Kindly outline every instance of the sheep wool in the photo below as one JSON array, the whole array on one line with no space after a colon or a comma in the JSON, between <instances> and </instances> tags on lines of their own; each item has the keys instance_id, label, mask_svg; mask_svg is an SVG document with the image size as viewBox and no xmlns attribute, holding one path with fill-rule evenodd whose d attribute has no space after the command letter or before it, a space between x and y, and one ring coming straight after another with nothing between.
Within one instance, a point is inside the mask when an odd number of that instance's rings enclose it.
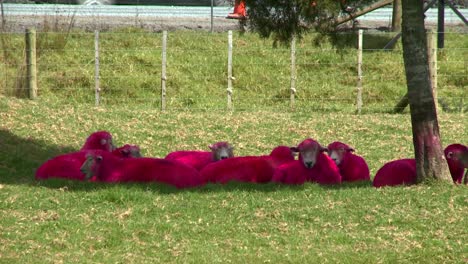
<instances>
[{"instance_id":1,"label":"sheep wool","mask_svg":"<svg viewBox=\"0 0 468 264\"><path fill-rule=\"evenodd\" d=\"M370 173L368 165L364 158L353 153L355 150L346 144L338 141L330 144L327 147L329 155L339 168L343 183L344 182L363 181L370 181Z\"/></svg>"},{"instance_id":2,"label":"sheep wool","mask_svg":"<svg viewBox=\"0 0 468 264\"><path fill-rule=\"evenodd\" d=\"M377 172L373 182L373 187L393 186L407 184L415 184L417 176L415 159L402 159L389 162L383 165ZM464 169L468 168L468 164L465 160L468 155L468 147L461 144L451 144L444 149L444 154L454 183L461 184L463 177Z\"/></svg>"},{"instance_id":3,"label":"sheep wool","mask_svg":"<svg viewBox=\"0 0 468 264\"><path fill-rule=\"evenodd\" d=\"M84 180L85 176L80 170L81 167L86 160L86 151L78 151L57 156L49 160L44 163L36 170L35 177L37 180L41 180L49 178L63 178L75 180ZM141 156L139 152L139 147L135 145L125 145L113 151L112 154L117 157L126 158L132 158ZM106 149L101 151L107 151Z\"/></svg>"},{"instance_id":4,"label":"sheep wool","mask_svg":"<svg viewBox=\"0 0 468 264\"><path fill-rule=\"evenodd\" d=\"M96 175L97 181L108 182L158 182L172 185L178 188L186 188L199 186L203 184L202 179L198 171L189 166L176 161L154 158L144 158L124 159L116 157L110 153L100 150L87 151L87 160L80 169L86 173L86 179Z\"/></svg>"},{"instance_id":5,"label":"sheep wool","mask_svg":"<svg viewBox=\"0 0 468 264\"><path fill-rule=\"evenodd\" d=\"M373 182L373 186L376 187L390 186L403 185L403 184L407 185L416 184L416 163L415 159L399 159L387 163L382 166L377 172L374 178Z\"/></svg>"},{"instance_id":6,"label":"sheep wool","mask_svg":"<svg viewBox=\"0 0 468 264\"><path fill-rule=\"evenodd\" d=\"M273 149L269 155L259 156L252 156L236 157L219 161L220 162L213 163L205 167L201 172L201 174L205 182L226 183L232 181L259 183L265 183L271 181L275 169L280 165L294 160L294 155L288 146L278 146Z\"/></svg>"},{"instance_id":7,"label":"sheep wool","mask_svg":"<svg viewBox=\"0 0 468 264\"><path fill-rule=\"evenodd\" d=\"M80 150L82 151L89 150L100 149L105 150L110 152L114 150L115 148L113 141L112 135L107 131L96 131L91 134L86 140L84 144Z\"/></svg>"},{"instance_id":8,"label":"sheep wool","mask_svg":"<svg viewBox=\"0 0 468 264\"><path fill-rule=\"evenodd\" d=\"M195 150L191 151L175 151L168 154L164 159L170 160L174 160L185 164L193 167L197 170L200 171L206 166L211 163L221 160L234 157L233 151L233 147L227 142L218 142L209 146L212 151L199 151Z\"/></svg>"},{"instance_id":9,"label":"sheep wool","mask_svg":"<svg viewBox=\"0 0 468 264\"><path fill-rule=\"evenodd\" d=\"M464 170L468 168L468 146L460 144L451 144L444 149L444 152L448 165L452 178L455 183L461 184L464 176Z\"/></svg>"},{"instance_id":10,"label":"sheep wool","mask_svg":"<svg viewBox=\"0 0 468 264\"><path fill-rule=\"evenodd\" d=\"M302 184L307 181L322 184L341 184L342 178L338 168L331 158L327 155L323 153L326 149L322 147L318 142L312 139L306 139L296 147L290 148L300 153L299 159L282 165L275 170L272 181L287 184Z\"/></svg>"},{"instance_id":11,"label":"sheep wool","mask_svg":"<svg viewBox=\"0 0 468 264\"><path fill-rule=\"evenodd\" d=\"M106 131L97 131L89 135L84 144L78 152L73 152L57 156L50 159L45 162L36 170L35 177L37 180L46 179L51 177L72 179L77 180L84 180L84 175L80 171L81 166L85 160L85 152L83 151L94 149L100 149L106 151L112 151L114 148L112 141L112 135Z\"/></svg>"}]
</instances>

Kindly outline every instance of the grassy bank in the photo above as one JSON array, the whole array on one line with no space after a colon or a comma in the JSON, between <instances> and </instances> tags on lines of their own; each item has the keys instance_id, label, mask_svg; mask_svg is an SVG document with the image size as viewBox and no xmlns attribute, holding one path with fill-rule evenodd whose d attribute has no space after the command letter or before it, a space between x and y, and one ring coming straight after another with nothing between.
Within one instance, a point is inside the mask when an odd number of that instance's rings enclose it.
<instances>
[{"instance_id":1,"label":"grassy bank","mask_svg":"<svg viewBox=\"0 0 468 264\"><path fill-rule=\"evenodd\" d=\"M227 33L214 33L186 31L169 32L167 54L167 108L172 109L226 109L227 67ZM131 28L100 33L100 84L103 104L143 104L156 108L160 106L162 34L145 32L140 29ZM329 38L321 38L319 42L317 34L306 35L297 45L297 96L297 107L302 109L351 112L355 110L357 74L357 52L355 48L356 35L347 33L333 36L338 45L332 46ZM287 109L289 102L290 72L290 51L288 47L272 47L272 40L262 40L257 35L249 33L241 35L235 32L233 45L234 107L239 110ZM38 76L39 96L51 99L93 104L95 83L94 46L94 33L73 30L68 36L61 32L38 33ZM363 96L365 112L389 112L406 90L401 47L399 43L393 51L382 51L385 44L393 37L392 33L365 32L364 38L363 73ZM445 49L438 54L438 93L448 111L459 111L467 108L466 104L468 76L465 65L465 51L468 35L449 31L446 35ZM24 87L24 36L20 34L5 34L5 51L0 54L3 65L0 84L0 94L18 94L17 88Z\"/></svg>"},{"instance_id":2,"label":"grassy bank","mask_svg":"<svg viewBox=\"0 0 468 264\"><path fill-rule=\"evenodd\" d=\"M413 155L409 115L328 113L263 111L230 113L223 111L162 113L150 107L134 105L115 105L96 108L85 104L66 104L51 100L31 101L0 97L0 258L1 263L91 263L127 262L138 263L172 262L297 263L460 263L467 259L465 233L468 190L465 186L442 185L392 188L376 190L368 184L346 184L336 187L323 187L312 184L289 187L272 184L261 185L247 184L210 185L190 190L180 190L156 184L130 184L110 185L59 180L36 182L33 177L35 169L44 161L57 154L78 149L87 135L93 131L103 129L111 131L118 145L129 143L139 144L144 155L160 157L175 149L203 149L214 141L227 140L234 144L236 155L268 153L277 144L293 145L307 137L313 137L323 144L336 140L348 142L368 161L372 176L385 161ZM444 145L454 142L468 143L467 122L463 115L442 113L439 120Z\"/></svg>"}]
</instances>

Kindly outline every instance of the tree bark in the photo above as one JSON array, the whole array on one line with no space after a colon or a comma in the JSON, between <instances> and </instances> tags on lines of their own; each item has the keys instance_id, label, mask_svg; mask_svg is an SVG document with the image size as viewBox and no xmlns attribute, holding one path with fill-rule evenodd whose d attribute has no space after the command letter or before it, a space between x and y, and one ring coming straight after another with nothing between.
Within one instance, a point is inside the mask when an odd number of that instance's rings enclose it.
<instances>
[{"instance_id":1,"label":"tree bark","mask_svg":"<svg viewBox=\"0 0 468 264\"><path fill-rule=\"evenodd\" d=\"M411 0L402 0L402 36L403 52L411 117L413 140L417 171L417 182L430 181L431 179L452 181L446 162L440 140L439 127L437 117L437 113L431 86L427 48L427 41L424 23L423 1Z\"/></svg>"}]
</instances>

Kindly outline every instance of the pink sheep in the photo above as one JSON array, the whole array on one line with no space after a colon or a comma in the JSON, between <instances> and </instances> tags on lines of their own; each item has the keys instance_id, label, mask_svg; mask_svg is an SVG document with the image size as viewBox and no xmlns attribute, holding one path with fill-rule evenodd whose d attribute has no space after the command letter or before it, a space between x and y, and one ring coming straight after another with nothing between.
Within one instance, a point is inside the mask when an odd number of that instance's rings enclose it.
<instances>
[{"instance_id":1,"label":"pink sheep","mask_svg":"<svg viewBox=\"0 0 468 264\"><path fill-rule=\"evenodd\" d=\"M335 162L339 169L342 177L342 181L347 181L349 182L365 180L366 181L370 181L370 174L368 166L364 158L353 153L354 149L345 144L341 142L334 142L328 145L328 152L331 159Z\"/></svg>"},{"instance_id":2,"label":"pink sheep","mask_svg":"<svg viewBox=\"0 0 468 264\"><path fill-rule=\"evenodd\" d=\"M202 179L198 171L189 166L176 161L153 158L143 158L125 159L119 158L107 152L100 150L92 150L87 152L87 158L81 169L88 179L95 176L97 181L108 182L159 182L169 184L179 188L183 188L199 186L203 184Z\"/></svg>"},{"instance_id":3,"label":"pink sheep","mask_svg":"<svg viewBox=\"0 0 468 264\"><path fill-rule=\"evenodd\" d=\"M297 146L290 148L295 152L300 152L299 159L279 166L275 171L271 181L288 184L302 184L307 181L315 182L321 184L337 184L341 183L342 179L338 168L328 155L324 154L327 149L322 147L318 142L312 139L306 139Z\"/></svg>"},{"instance_id":4,"label":"pink sheep","mask_svg":"<svg viewBox=\"0 0 468 264\"><path fill-rule=\"evenodd\" d=\"M100 149L105 150L110 152L114 150L115 148L113 141L112 136L109 132L105 131L98 131L93 133L87 138L85 143L80 150L82 151L89 150Z\"/></svg>"},{"instance_id":5,"label":"pink sheep","mask_svg":"<svg viewBox=\"0 0 468 264\"><path fill-rule=\"evenodd\" d=\"M84 180L84 176L80 170L81 165L85 162L85 151L79 151L60 155L48 160L44 163L36 170L35 177L38 180L50 178L64 178L78 180Z\"/></svg>"},{"instance_id":6,"label":"pink sheep","mask_svg":"<svg viewBox=\"0 0 468 264\"><path fill-rule=\"evenodd\" d=\"M115 148L113 144L112 137L110 133L106 131L98 131L91 134L86 140L80 151L57 156L45 162L36 170L35 177L37 179L46 179L50 177L66 178L70 179L83 180L84 176L80 171L81 166L85 160L85 150L98 149L106 151L111 151Z\"/></svg>"},{"instance_id":7,"label":"pink sheep","mask_svg":"<svg viewBox=\"0 0 468 264\"><path fill-rule=\"evenodd\" d=\"M462 182L464 171L466 169L468 169L468 146L460 144L451 144L445 148L444 152L448 165L452 178L455 183L461 184Z\"/></svg>"},{"instance_id":8,"label":"pink sheep","mask_svg":"<svg viewBox=\"0 0 468 264\"><path fill-rule=\"evenodd\" d=\"M199 171L209 164L223 159L231 158L234 156L233 151L233 147L227 142L218 142L209 146L212 151L177 151L169 153L164 159L171 160L175 160L177 161L193 167Z\"/></svg>"},{"instance_id":9,"label":"pink sheep","mask_svg":"<svg viewBox=\"0 0 468 264\"><path fill-rule=\"evenodd\" d=\"M374 178L373 183L374 187L392 186L406 184L415 184L417 179L416 164L415 159L401 159L399 160L395 160L385 164L378 170ZM463 177L464 169L468 167L468 162L465 160L468 155L468 147L461 144L451 144L445 148L444 152L452 178L454 182L460 184Z\"/></svg>"},{"instance_id":10,"label":"pink sheep","mask_svg":"<svg viewBox=\"0 0 468 264\"><path fill-rule=\"evenodd\" d=\"M272 150L272 151L269 155L261 156L250 156L238 157L222 160L218 162L207 165L201 172L203 179L207 182L226 183L230 181L250 182L257 183L265 183L270 181L276 168L280 165L294 160L294 155L288 146L278 146Z\"/></svg>"},{"instance_id":11,"label":"pink sheep","mask_svg":"<svg viewBox=\"0 0 468 264\"><path fill-rule=\"evenodd\" d=\"M126 144L127 145L125 145L114 150L112 152L116 157L127 158L133 158L142 157L139 146Z\"/></svg>"},{"instance_id":12,"label":"pink sheep","mask_svg":"<svg viewBox=\"0 0 468 264\"><path fill-rule=\"evenodd\" d=\"M415 159L399 159L387 163L382 166L377 172L374 178L373 182L373 186L375 187L392 186L406 184L410 185L416 183L416 163Z\"/></svg>"},{"instance_id":13,"label":"pink sheep","mask_svg":"<svg viewBox=\"0 0 468 264\"><path fill-rule=\"evenodd\" d=\"M86 151L78 151L57 156L47 161L40 166L36 171L35 178L38 180L50 178L63 178L77 180L84 180L84 175L79 169L86 160ZM111 153L117 157L128 158L141 157L138 146L132 145L123 145L125 146L116 149Z\"/></svg>"}]
</instances>

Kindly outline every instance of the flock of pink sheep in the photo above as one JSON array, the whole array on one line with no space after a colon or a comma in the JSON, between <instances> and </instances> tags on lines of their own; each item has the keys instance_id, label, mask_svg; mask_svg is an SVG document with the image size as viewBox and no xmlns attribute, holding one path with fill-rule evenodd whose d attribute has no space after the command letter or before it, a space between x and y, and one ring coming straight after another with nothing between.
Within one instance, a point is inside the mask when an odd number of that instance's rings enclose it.
<instances>
[{"instance_id":1,"label":"flock of pink sheep","mask_svg":"<svg viewBox=\"0 0 468 264\"><path fill-rule=\"evenodd\" d=\"M320 184L339 184L343 182L370 181L370 174L368 166L364 158L354 153L354 149L346 144L339 142L333 142L325 148L313 139L305 139L296 147L281 146L275 147L269 155L234 157L232 146L226 142L219 142L209 146L211 151L177 151L169 153L165 158L157 158L141 157L139 147L135 145L125 145L119 148L114 147L111 133L105 131L97 131L90 135L81 149L77 152L60 155L48 160L37 169L35 177L39 180L47 179L52 177L103 182L158 182L172 185L178 188L185 188L201 186L207 183L226 183L232 181L259 183L275 182L285 184L302 184L306 182L314 182ZM401 159L387 163L377 171L372 183L374 187L392 186L406 184L414 184L416 180L416 163L414 159ZM445 156L454 182L460 184L465 170L468 166L468 146L460 144L453 144L446 147ZM298 153L298 160L294 157Z\"/></svg>"}]
</instances>

